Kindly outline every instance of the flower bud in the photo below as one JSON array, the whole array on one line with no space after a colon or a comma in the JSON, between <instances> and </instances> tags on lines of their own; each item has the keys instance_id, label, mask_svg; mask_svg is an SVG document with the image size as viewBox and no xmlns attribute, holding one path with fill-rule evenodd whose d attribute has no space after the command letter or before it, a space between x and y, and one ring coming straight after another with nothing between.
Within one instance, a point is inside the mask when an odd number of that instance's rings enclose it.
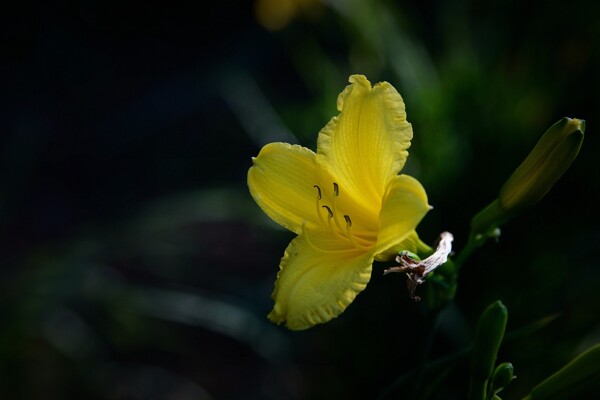
<instances>
[{"instance_id":1,"label":"flower bud","mask_svg":"<svg viewBox=\"0 0 600 400\"><path fill-rule=\"evenodd\" d=\"M475 341L471 363L471 374L481 380L487 380L492 374L498 351L504 335L508 314L506 307L499 300L487 307L480 317L477 326Z\"/></svg>"},{"instance_id":2,"label":"flower bud","mask_svg":"<svg viewBox=\"0 0 600 400\"><path fill-rule=\"evenodd\" d=\"M486 397L486 389L487 383L492 374L496 360L498 351L504 336L508 315L507 309L500 301L496 301L486 308L478 320L474 346L472 351L471 366L471 379L468 396L468 400L483 399Z\"/></svg>"},{"instance_id":3,"label":"flower bud","mask_svg":"<svg viewBox=\"0 0 600 400\"><path fill-rule=\"evenodd\" d=\"M491 383L491 389L492 393L496 394L508 385L512 380L516 378L514 375L514 366L510 363L502 363L494 371Z\"/></svg>"},{"instance_id":4,"label":"flower bud","mask_svg":"<svg viewBox=\"0 0 600 400\"><path fill-rule=\"evenodd\" d=\"M552 187L568 168L576 157L582 144L585 130L585 120L573 119L564 117L548 129L527 157L506 182L500 191L498 200L501 208L505 211L513 213L529 208L539 201Z\"/></svg>"}]
</instances>

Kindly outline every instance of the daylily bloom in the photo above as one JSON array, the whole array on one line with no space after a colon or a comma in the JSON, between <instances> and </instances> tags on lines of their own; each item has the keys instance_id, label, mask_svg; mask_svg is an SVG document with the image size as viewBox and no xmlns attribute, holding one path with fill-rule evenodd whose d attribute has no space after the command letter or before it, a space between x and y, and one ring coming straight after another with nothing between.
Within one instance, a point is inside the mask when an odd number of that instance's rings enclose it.
<instances>
[{"instance_id":1,"label":"daylily bloom","mask_svg":"<svg viewBox=\"0 0 600 400\"><path fill-rule=\"evenodd\" d=\"M268 318L275 323L285 323L289 329L300 330L338 317L370 281L373 261L390 259L401 250L416 252L419 240L414 230L430 208L425 191L417 180L407 175L398 175L405 163L412 136L412 125L407 122L404 103L398 92L386 81L373 86L362 74L349 77L350 83L338 97L337 106L339 113L319 133L316 153L305 147L283 143L272 143L263 147L248 173L248 185L252 196L265 213L276 222L298 235L286 249L272 296L276 304Z\"/></svg>"}]
</instances>

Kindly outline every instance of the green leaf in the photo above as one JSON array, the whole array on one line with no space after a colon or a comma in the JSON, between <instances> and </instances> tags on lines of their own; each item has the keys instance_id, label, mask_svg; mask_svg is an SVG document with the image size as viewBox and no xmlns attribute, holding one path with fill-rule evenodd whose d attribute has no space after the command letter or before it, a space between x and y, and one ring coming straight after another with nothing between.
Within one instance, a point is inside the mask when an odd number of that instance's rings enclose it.
<instances>
[{"instance_id":1,"label":"green leaf","mask_svg":"<svg viewBox=\"0 0 600 400\"><path fill-rule=\"evenodd\" d=\"M524 400L552 400L582 398L591 398L589 397L579 397L594 391L596 396L600 393L600 343L595 345L580 355L560 370L535 387Z\"/></svg>"}]
</instances>

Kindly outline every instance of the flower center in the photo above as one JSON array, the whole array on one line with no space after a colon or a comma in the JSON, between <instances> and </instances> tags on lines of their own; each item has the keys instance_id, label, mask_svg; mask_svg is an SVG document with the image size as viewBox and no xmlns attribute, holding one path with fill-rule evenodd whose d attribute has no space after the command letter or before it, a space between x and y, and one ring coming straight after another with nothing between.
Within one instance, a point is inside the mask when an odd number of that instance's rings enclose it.
<instances>
[{"instance_id":1,"label":"flower center","mask_svg":"<svg viewBox=\"0 0 600 400\"><path fill-rule=\"evenodd\" d=\"M318 185L314 185L317 191L316 204L316 212L323 227L325 227L335 235L350 242L354 248L358 249L365 250L371 247L372 243L369 241L352 234L352 220L349 215L338 212L336 207L337 199L340 195L339 185L334 182L333 185L333 195L330 204L323 204L323 193L321 189ZM341 214L343 217L343 223L340 217Z\"/></svg>"}]
</instances>

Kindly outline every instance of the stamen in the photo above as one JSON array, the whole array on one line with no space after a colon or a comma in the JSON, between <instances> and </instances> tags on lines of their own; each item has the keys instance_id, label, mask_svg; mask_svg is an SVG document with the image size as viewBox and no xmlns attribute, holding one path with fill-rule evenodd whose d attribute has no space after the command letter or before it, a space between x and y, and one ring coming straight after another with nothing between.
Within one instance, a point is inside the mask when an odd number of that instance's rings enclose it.
<instances>
[{"instance_id":1,"label":"stamen","mask_svg":"<svg viewBox=\"0 0 600 400\"><path fill-rule=\"evenodd\" d=\"M319 248L311 238L309 233L307 229L305 229L305 223L303 223L302 228L302 233L308 245L315 250L319 252L328 253L341 253L353 251L357 251L355 249L351 248L333 250L335 249L324 249L320 247Z\"/></svg>"},{"instance_id":2,"label":"stamen","mask_svg":"<svg viewBox=\"0 0 600 400\"><path fill-rule=\"evenodd\" d=\"M340 232L344 232L344 230L341 224L336 216L336 199L339 195L339 188L338 184L334 182L333 184L334 188L334 193L335 195L332 200L333 217L335 224L339 231Z\"/></svg>"},{"instance_id":3,"label":"stamen","mask_svg":"<svg viewBox=\"0 0 600 400\"><path fill-rule=\"evenodd\" d=\"M344 215L344 219L346 223L346 236L356 248L365 249L371 248L369 246L365 246L360 244L356 241L356 238L352 235L351 230L352 222L349 216L350 215Z\"/></svg>"},{"instance_id":4,"label":"stamen","mask_svg":"<svg viewBox=\"0 0 600 400\"><path fill-rule=\"evenodd\" d=\"M337 232L333 229L331 221L332 220L334 215L332 210L327 206L326 205L321 207L324 208L328 211L327 225L330 231L331 231L335 233Z\"/></svg>"},{"instance_id":5,"label":"stamen","mask_svg":"<svg viewBox=\"0 0 600 400\"><path fill-rule=\"evenodd\" d=\"M344 215L344 218L348 227L351 227L352 226L352 222L349 216L350 215Z\"/></svg>"},{"instance_id":6,"label":"stamen","mask_svg":"<svg viewBox=\"0 0 600 400\"><path fill-rule=\"evenodd\" d=\"M325 224L325 222L322 215L321 210L319 206L320 204L320 200L322 199L322 195L320 187L318 185L314 185L314 188L316 188L318 192L318 196L316 200L316 212L320 221L324 226Z\"/></svg>"},{"instance_id":7,"label":"stamen","mask_svg":"<svg viewBox=\"0 0 600 400\"><path fill-rule=\"evenodd\" d=\"M320 200L322 199L322 195L320 187L317 185L312 186L317 189L318 193L318 199Z\"/></svg>"},{"instance_id":8,"label":"stamen","mask_svg":"<svg viewBox=\"0 0 600 400\"><path fill-rule=\"evenodd\" d=\"M327 225L330 231L339 237L350 241L355 249L369 249L373 244L371 240L358 237L354 237L350 231L352 225L352 221L349 215L343 215L345 226L340 221L336 208L336 198L339 197L339 185L335 182L333 182L333 187L334 197L333 195L331 206L325 205L321 205L322 195L321 188L317 185L312 186L317 189L318 195L316 202L316 209L319 219L324 226L325 224L324 217L321 212L323 208L327 210ZM310 239L307 234L307 240L312 247L319 249L314 243L310 243Z\"/></svg>"}]
</instances>

